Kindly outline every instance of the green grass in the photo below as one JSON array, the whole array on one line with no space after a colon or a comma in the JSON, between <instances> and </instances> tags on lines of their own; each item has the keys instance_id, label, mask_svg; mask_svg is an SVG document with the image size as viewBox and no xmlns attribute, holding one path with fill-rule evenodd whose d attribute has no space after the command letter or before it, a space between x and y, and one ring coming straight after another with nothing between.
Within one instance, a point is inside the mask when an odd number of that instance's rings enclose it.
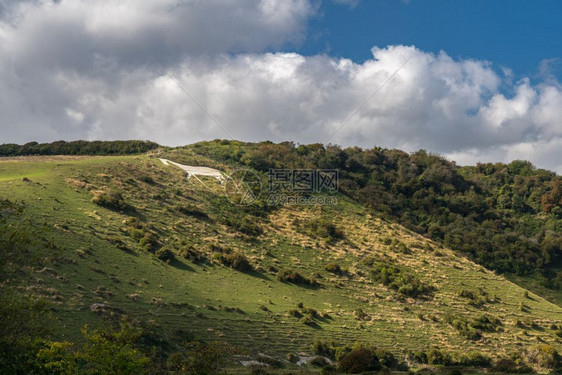
<instances>
[{"instance_id":1,"label":"green grass","mask_svg":"<svg viewBox=\"0 0 562 375\"><path fill-rule=\"evenodd\" d=\"M224 340L257 351L285 358L288 353L308 351L315 338L322 338L346 345L358 341L375 344L398 352L433 347L462 352L475 349L494 356L545 342L562 351L562 346L549 327L562 322L562 309L533 293L527 299L521 287L399 226L370 215L365 208L341 195L336 207L295 207L279 208L262 217L252 217L265 231L255 239L239 233L221 220L221 216L244 216L249 214L228 201L217 183L207 179L210 191L193 180L187 181L183 172L147 156L60 158L0 160L0 197L24 203L24 212L8 219L8 223L31 228L58 246L56 265L44 264L53 271L36 272L29 277L29 285L36 293L52 299L55 318L54 337L58 339L80 340L80 326L87 324L93 327L104 324L102 318L89 310L91 303L105 303L121 309L129 316L158 324L166 335L181 328L204 340ZM424 299L408 299L369 278L369 268L360 261L371 255L412 270L423 282L435 287L434 296ZM182 248L191 246L212 258L211 243L245 253L258 272L244 273L213 263L192 263L178 255ZM128 235L126 219L134 216L147 228L158 234L160 243L177 249L176 261L168 265L140 248L138 241ZM466 340L444 320L447 313L473 320L483 313L502 320L502 332L483 333L483 339L476 341ZM344 239L327 242L301 230L295 219L306 222L320 217L333 222L344 234ZM134 210L118 213L91 203L93 190L118 189ZM290 269L320 281L321 288L308 288L280 282L271 267L279 270ZM236 168L179 149L165 154L166 158L196 165L208 165L228 171ZM287 313L300 302L330 317L316 320L316 327L309 327ZM491 301L477 308L459 296L462 290L485 292ZM181 213L175 208L178 204L189 205L207 214L208 218ZM338 276L324 269L330 262L337 262L346 272ZM384 239L397 239L411 250L406 253ZM358 320L354 314L360 308L369 319ZM101 287L112 292L106 296L94 292ZM143 176L150 176L155 183L144 182ZM90 185L81 188L75 181ZM115 247L119 241L126 250ZM526 305L525 312L519 309L520 304Z\"/></svg>"}]
</instances>

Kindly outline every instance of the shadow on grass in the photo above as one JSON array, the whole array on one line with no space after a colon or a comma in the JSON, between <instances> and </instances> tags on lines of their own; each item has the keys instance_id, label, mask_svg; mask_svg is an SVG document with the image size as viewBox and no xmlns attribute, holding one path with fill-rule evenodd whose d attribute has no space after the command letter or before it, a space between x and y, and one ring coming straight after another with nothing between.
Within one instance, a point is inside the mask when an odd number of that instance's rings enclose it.
<instances>
[{"instance_id":1,"label":"shadow on grass","mask_svg":"<svg viewBox=\"0 0 562 375\"><path fill-rule=\"evenodd\" d=\"M173 267L184 271L195 272L195 269L189 265L177 259L174 259L168 264Z\"/></svg>"},{"instance_id":2,"label":"shadow on grass","mask_svg":"<svg viewBox=\"0 0 562 375\"><path fill-rule=\"evenodd\" d=\"M253 271L245 271L247 272L240 271L243 273L260 279L268 281L271 281L271 278L270 278L266 275L255 270L251 270Z\"/></svg>"}]
</instances>

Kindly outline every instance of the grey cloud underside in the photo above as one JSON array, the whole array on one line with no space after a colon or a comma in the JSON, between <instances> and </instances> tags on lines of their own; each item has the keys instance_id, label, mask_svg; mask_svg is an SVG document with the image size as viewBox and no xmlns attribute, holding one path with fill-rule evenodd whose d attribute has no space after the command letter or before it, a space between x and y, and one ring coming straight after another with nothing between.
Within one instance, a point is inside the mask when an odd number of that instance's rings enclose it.
<instances>
[{"instance_id":1,"label":"grey cloud underside","mask_svg":"<svg viewBox=\"0 0 562 375\"><path fill-rule=\"evenodd\" d=\"M170 145L184 144L204 139L227 138L226 134L195 105L162 70L161 65L235 138L247 140L294 140L302 143L327 141L347 145L399 147L410 151L420 148L442 153L460 162L493 161L526 158L543 167L562 171L562 129L559 124L562 113L562 91L552 77L535 87L526 80L513 83L509 73L497 73L487 61L453 60L446 53L430 54L409 46L393 46L373 49L373 58L361 64L328 56L305 57L294 53L266 53L262 51L301 42L305 36L307 19L315 13L315 5L304 0L222 1L100 1L64 0L57 4L51 1L15 2L0 1L0 142L25 142L29 140L143 138ZM409 62L334 138L330 138L348 116L362 103L409 57ZM515 93L512 97L503 97L500 87L507 87Z\"/></svg>"}]
</instances>

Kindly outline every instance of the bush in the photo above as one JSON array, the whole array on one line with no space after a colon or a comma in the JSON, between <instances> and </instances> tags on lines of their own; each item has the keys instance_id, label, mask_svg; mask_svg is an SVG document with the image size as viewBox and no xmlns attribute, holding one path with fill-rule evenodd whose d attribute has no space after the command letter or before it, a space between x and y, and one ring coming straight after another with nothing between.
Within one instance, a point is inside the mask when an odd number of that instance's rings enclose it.
<instances>
[{"instance_id":1,"label":"bush","mask_svg":"<svg viewBox=\"0 0 562 375\"><path fill-rule=\"evenodd\" d=\"M353 349L344 353L339 359L338 367L340 371L347 373L360 373L368 371L375 371L383 369L392 370L407 371L407 365L399 362L391 352L385 349L370 347L366 347L356 344ZM336 357L338 356L336 352Z\"/></svg>"},{"instance_id":2,"label":"bush","mask_svg":"<svg viewBox=\"0 0 562 375\"><path fill-rule=\"evenodd\" d=\"M301 285L313 287L316 287L320 284L314 279L310 279L303 276L297 272L292 270L282 270L277 275L277 280L284 282L291 283L297 285Z\"/></svg>"},{"instance_id":3,"label":"bush","mask_svg":"<svg viewBox=\"0 0 562 375\"><path fill-rule=\"evenodd\" d=\"M79 350L71 350L72 344L65 342L58 342L46 343L45 347L39 350L37 354L37 359L44 369L53 369L55 373L69 374L73 373L92 374L139 374L146 373L145 369L150 359L134 346L142 332L128 324L122 324L120 331L99 330L91 331L86 326L81 330L86 342Z\"/></svg>"},{"instance_id":4,"label":"bush","mask_svg":"<svg viewBox=\"0 0 562 375\"><path fill-rule=\"evenodd\" d=\"M375 349L375 355L378 359L379 363L383 366L389 369L399 369L399 362L391 352L385 349L382 349L379 348Z\"/></svg>"},{"instance_id":5,"label":"bush","mask_svg":"<svg viewBox=\"0 0 562 375\"><path fill-rule=\"evenodd\" d=\"M433 365L448 365L452 362L449 354L445 352L443 352L437 349L431 349L427 351L427 363Z\"/></svg>"},{"instance_id":6,"label":"bush","mask_svg":"<svg viewBox=\"0 0 562 375\"><path fill-rule=\"evenodd\" d=\"M491 369L493 372L513 374L534 374L535 372L533 369L525 365L519 365L513 360L509 358L502 358L497 360L495 364Z\"/></svg>"},{"instance_id":7,"label":"bush","mask_svg":"<svg viewBox=\"0 0 562 375\"><path fill-rule=\"evenodd\" d=\"M139 180L148 184L154 184L154 180L151 176L147 175L143 175L138 178Z\"/></svg>"},{"instance_id":8,"label":"bush","mask_svg":"<svg viewBox=\"0 0 562 375\"><path fill-rule=\"evenodd\" d=\"M247 258L242 253L238 252L235 252L226 254L222 253L215 254L215 258L224 265L239 271L244 272L250 272L254 270L253 266L252 266Z\"/></svg>"},{"instance_id":9,"label":"bush","mask_svg":"<svg viewBox=\"0 0 562 375\"><path fill-rule=\"evenodd\" d=\"M457 363L464 366L471 366L475 367L486 368L490 367L492 363L490 358L479 352L475 351L472 351L467 354L460 357Z\"/></svg>"},{"instance_id":10,"label":"bush","mask_svg":"<svg viewBox=\"0 0 562 375\"><path fill-rule=\"evenodd\" d=\"M139 244L142 250L150 252L155 252L160 246L160 244L158 240L158 236L155 232L149 231L145 231L143 237L140 239Z\"/></svg>"},{"instance_id":11,"label":"bush","mask_svg":"<svg viewBox=\"0 0 562 375\"><path fill-rule=\"evenodd\" d=\"M410 352L408 355L409 359L413 362L421 364L426 364L428 363L428 359L427 354L425 351L416 351L414 352Z\"/></svg>"},{"instance_id":12,"label":"bush","mask_svg":"<svg viewBox=\"0 0 562 375\"><path fill-rule=\"evenodd\" d=\"M368 371L373 371L380 370L382 367L374 351L369 348L361 347L353 350L342 357L338 364L338 369L345 373L360 373Z\"/></svg>"},{"instance_id":13,"label":"bush","mask_svg":"<svg viewBox=\"0 0 562 375\"><path fill-rule=\"evenodd\" d=\"M313 366L323 368L329 365L329 363L325 358L321 356L316 356L318 357L315 357L311 360L308 363Z\"/></svg>"},{"instance_id":14,"label":"bush","mask_svg":"<svg viewBox=\"0 0 562 375\"><path fill-rule=\"evenodd\" d=\"M207 260L206 256L200 251L196 250L194 247L190 246L185 248L181 251L181 256L186 259L188 259L194 262L203 262Z\"/></svg>"},{"instance_id":15,"label":"bush","mask_svg":"<svg viewBox=\"0 0 562 375\"><path fill-rule=\"evenodd\" d=\"M166 262L170 262L174 260L175 258L174 252L169 248L167 247L163 247L161 248L155 252L156 257L161 260Z\"/></svg>"},{"instance_id":16,"label":"bush","mask_svg":"<svg viewBox=\"0 0 562 375\"><path fill-rule=\"evenodd\" d=\"M306 307L302 309L302 312L306 315L310 316L312 318L316 319L320 317L320 315L316 309L310 307Z\"/></svg>"},{"instance_id":17,"label":"bush","mask_svg":"<svg viewBox=\"0 0 562 375\"><path fill-rule=\"evenodd\" d=\"M562 364L562 358L555 348L553 346L546 344L542 344L533 347L527 351L527 357L529 362L537 364L538 366L550 369L554 369L560 367Z\"/></svg>"},{"instance_id":18,"label":"bush","mask_svg":"<svg viewBox=\"0 0 562 375\"><path fill-rule=\"evenodd\" d=\"M113 210L121 211L127 209L128 205L125 202L123 197L121 193L117 191L110 190L108 191L101 191L95 192L93 197L92 202L100 206Z\"/></svg>"},{"instance_id":19,"label":"bush","mask_svg":"<svg viewBox=\"0 0 562 375\"><path fill-rule=\"evenodd\" d=\"M367 264L372 266L372 269L370 273L371 277L374 281L379 282L403 295L413 298L430 295L434 291L434 287L428 285L424 283L412 273L405 268L392 265L387 263L374 261L375 260L366 260Z\"/></svg>"},{"instance_id":20,"label":"bush","mask_svg":"<svg viewBox=\"0 0 562 375\"><path fill-rule=\"evenodd\" d=\"M292 309L288 311L288 313L289 315L297 318L301 318L303 316L301 312L299 310L295 309Z\"/></svg>"},{"instance_id":21,"label":"bush","mask_svg":"<svg viewBox=\"0 0 562 375\"><path fill-rule=\"evenodd\" d=\"M308 316L304 316L304 317L300 319L300 322L308 326L313 327L318 327L318 325L312 318Z\"/></svg>"},{"instance_id":22,"label":"bush","mask_svg":"<svg viewBox=\"0 0 562 375\"><path fill-rule=\"evenodd\" d=\"M336 274L341 274L342 272L342 270L339 264L335 262L330 262L332 263L327 264L325 268L326 271Z\"/></svg>"},{"instance_id":23,"label":"bush","mask_svg":"<svg viewBox=\"0 0 562 375\"><path fill-rule=\"evenodd\" d=\"M262 234L263 230L261 226L255 221L258 220L249 216L245 216L241 218L237 216L232 216L232 215L223 220L224 224L229 226L246 235L254 237Z\"/></svg>"},{"instance_id":24,"label":"bush","mask_svg":"<svg viewBox=\"0 0 562 375\"><path fill-rule=\"evenodd\" d=\"M329 242L335 242L344 238L344 233L331 222L325 219L315 219L304 223L303 228L306 233L312 237L321 238Z\"/></svg>"},{"instance_id":25,"label":"bush","mask_svg":"<svg viewBox=\"0 0 562 375\"><path fill-rule=\"evenodd\" d=\"M334 342L328 343L321 339L316 339L313 343L311 347L312 353L316 355L319 355L327 357L331 359L335 359L336 350L336 346Z\"/></svg>"}]
</instances>

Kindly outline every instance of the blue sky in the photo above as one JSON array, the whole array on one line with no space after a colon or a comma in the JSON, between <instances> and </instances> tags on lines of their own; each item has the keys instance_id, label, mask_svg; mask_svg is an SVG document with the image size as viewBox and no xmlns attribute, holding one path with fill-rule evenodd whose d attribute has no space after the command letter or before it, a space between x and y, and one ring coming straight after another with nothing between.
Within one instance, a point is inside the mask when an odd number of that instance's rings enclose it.
<instances>
[{"instance_id":1,"label":"blue sky","mask_svg":"<svg viewBox=\"0 0 562 375\"><path fill-rule=\"evenodd\" d=\"M550 0L537 1L523 0L411 0L407 2L398 0L361 0L354 7L325 1L321 7L318 16L311 18L309 35L304 44L296 50L307 55L320 53L349 58L357 62L372 58L371 47L399 44L414 45L422 50L436 53L443 50L454 58L469 58L492 61L495 68L507 67L513 70L515 79L525 76L535 80L540 79L542 61L561 58L562 49L562 1ZM551 73L560 78L562 74L559 62L553 60L550 64Z\"/></svg>"}]
</instances>

